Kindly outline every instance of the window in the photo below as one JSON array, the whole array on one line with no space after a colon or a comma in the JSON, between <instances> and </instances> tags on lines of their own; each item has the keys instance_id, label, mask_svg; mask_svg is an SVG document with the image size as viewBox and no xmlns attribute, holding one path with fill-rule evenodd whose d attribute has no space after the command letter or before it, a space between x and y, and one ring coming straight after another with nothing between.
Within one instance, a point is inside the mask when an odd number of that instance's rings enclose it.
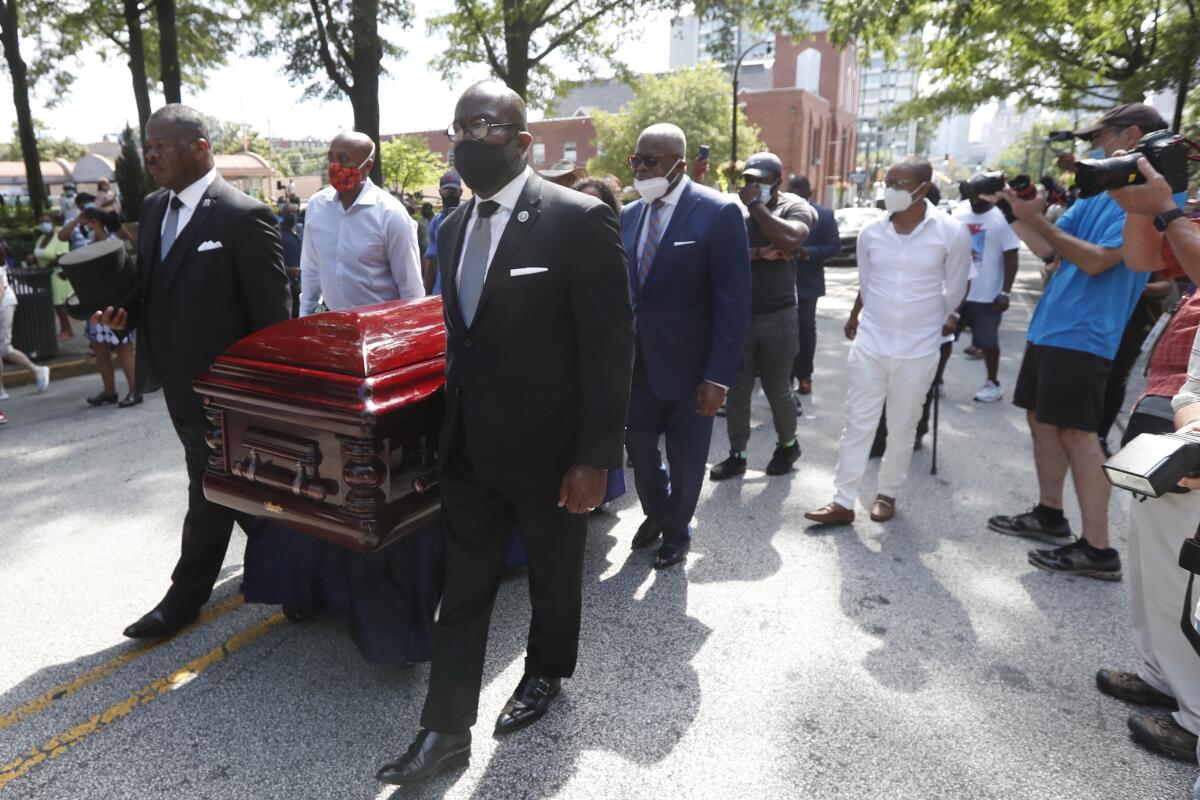
<instances>
[{"instance_id":1,"label":"window","mask_svg":"<svg viewBox=\"0 0 1200 800\"><path fill-rule=\"evenodd\" d=\"M538 165L545 163L545 144L541 142L537 142L533 144L533 164Z\"/></svg>"},{"instance_id":2,"label":"window","mask_svg":"<svg viewBox=\"0 0 1200 800\"><path fill-rule=\"evenodd\" d=\"M821 53L814 48L807 48L796 56L796 70L795 87L819 95L821 68Z\"/></svg>"},{"instance_id":3,"label":"window","mask_svg":"<svg viewBox=\"0 0 1200 800\"><path fill-rule=\"evenodd\" d=\"M815 128L812 133L811 163L814 165L820 165L821 161L821 128Z\"/></svg>"},{"instance_id":4,"label":"window","mask_svg":"<svg viewBox=\"0 0 1200 800\"><path fill-rule=\"evenodd\" d=\"M577 161L577 147L575 141L568 141L564 143L563 158L572 162Z\"/></svg>"}]
</instances>

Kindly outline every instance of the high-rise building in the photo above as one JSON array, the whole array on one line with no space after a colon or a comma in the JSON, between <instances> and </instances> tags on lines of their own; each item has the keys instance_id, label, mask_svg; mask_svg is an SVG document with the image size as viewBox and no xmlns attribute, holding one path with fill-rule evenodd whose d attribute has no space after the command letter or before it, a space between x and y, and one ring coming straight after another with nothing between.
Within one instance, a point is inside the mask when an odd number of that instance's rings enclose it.
<instances>
[{"instance_id":1,"label":"high-rise building","mask_svg":"<svg viewBox=\"0 0 1200 800\"><path fill-rule=\"evenodd\" d=\"M874 53L862 69L859 114L860 149L864 165L869 155L871 164L883 166L917 152L917 123L913 121L896 125L888 125L888 119L900 106L916 97L919 77L918 71L908 65L902 56L896 63L888 63L882 53Z\"/></svg>"}]
</instances>

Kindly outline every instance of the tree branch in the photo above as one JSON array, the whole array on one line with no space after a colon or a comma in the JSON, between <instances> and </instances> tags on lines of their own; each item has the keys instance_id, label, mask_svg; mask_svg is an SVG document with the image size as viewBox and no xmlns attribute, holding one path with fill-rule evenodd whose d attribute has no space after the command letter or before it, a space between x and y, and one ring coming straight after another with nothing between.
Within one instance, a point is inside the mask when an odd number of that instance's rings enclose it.
<instances>
[{"instance_id":1,"label":"tree branch","mask_svg":"<svg viewBox=\"0 0 1200 800\"><path fill-rule=\"evenodd\" d=\"M318 54L330 80L348 96L352 93L352 87L341 74L331 54L325 28L317 4L318 0L308 0L316 23L318 38Z\"/></svg>"},{"instance_id":2,"label":"tree branch","mask_svg":"<svg viewBox=\"0 0 1200 800\"><path fill-rule=\"evenodd\" d=\"M345 48L341 38L335 35L335 22L332 12L332 8L328 0L320 0L322 6L325 12L325 25L328 32L328 37L336 49L339 56L344 64L348 67L353 62L350 54Z\"/></svg>"},{"instance_id":3,"label":"tree branch","mask_svg":"<svg viewBox=\"0 0 1200 800\"><path fill-rule=\"evenodd\" d=\"M479 38L483 42L490 66L501 80L507 82L508 78L508 71L505 65L501 63L493 47L490 39L484 32L482 23L477 14L472 0L461 0L460 6L467 15Z\"/></svg>"},{"instance_id":4,"label":"tree branch","mask_svg":"<svg viewBox=\"0 0 1200 800\"><path fill-rule=\"evenodd\" d=\"M530 66L536 66L556 49L579 32L612 10L624 4L626 0L611 0L551 40L539 55L530 59Z\"/></svg>"}]
</instances>

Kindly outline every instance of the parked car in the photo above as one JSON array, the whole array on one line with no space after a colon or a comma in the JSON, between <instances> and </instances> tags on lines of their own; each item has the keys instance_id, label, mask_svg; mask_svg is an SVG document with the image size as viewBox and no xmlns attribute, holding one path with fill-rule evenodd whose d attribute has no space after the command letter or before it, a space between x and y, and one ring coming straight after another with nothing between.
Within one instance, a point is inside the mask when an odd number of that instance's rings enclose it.
<instances>
[{"instance_id":1,"label":"parked car","mask_svg":"<svg viewBox=\"0 0 1200 800\"><path fill-rule=\"evenodd\" d=\"M841 252L839 256L827 260L826 264L830 266L856 266L856 257L857 239L860 231L868 223L887 213L881 209L869 207L850 207L835 210L834 214L838 227L841 246Z\"/></svg>"}]
</instances>

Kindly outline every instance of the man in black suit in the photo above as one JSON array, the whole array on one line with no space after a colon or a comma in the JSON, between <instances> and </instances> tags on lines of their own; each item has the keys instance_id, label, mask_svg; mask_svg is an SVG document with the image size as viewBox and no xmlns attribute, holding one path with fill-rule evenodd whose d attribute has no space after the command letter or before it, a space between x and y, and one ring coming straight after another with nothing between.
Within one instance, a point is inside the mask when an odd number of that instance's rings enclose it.
<instances>
[{"instance_id":1,"label":"man in black suit","mask_svg":"<svg viewBox=\"0 0 1200 800\"><path fill-rule=\"evenodd\" d=\"M192 108L172 103L155 112L147 121L145 155L147 170L162 189L146 197L141 206L137 290L118 307L96 312L92 320L119 329L137 325L136 378L139 393L163 388L170 417L184 449L189 482L189 503L183 526L181 556L172 575L172 585L161 603L123 631L130 638L169 637L196 618L211 592L223 561L235 520L248 531L255 519L210 502L203 495L202 480L209 453L205 440L206 421L200 396L193 389L191 381L237 340L290 316L290 294L275 217L271 209L225 183L216 172L204 118Z\"/></svg>"},{"instance_id":2,"label":"man in black suit","mask_svg":"<svg viewBox=\"0 0 1200 800\"><path fill-rule=\"evenodd\" d=\"M484 83L470 87L461 97L447 134L454 143L455 168L476 196L445 219L437 236L447 335L446 412L439 451L441 499L446 541L446 583L434 637L430 683L418 737L403 756L383 767L376 777L387 784L421 783L442 768L466 764L470 754L470 729L476 719L491 609L505 563L511 530L519 522L526 540L532 613L524 675L496 722L496 734L513 732L539 719L575 667L580 626L586 513L602 501L608 469L620 469L633 354L632 313L624 252L615 215L605 203L544 181L525 164L530 143L523 100L503 85Z\"/></svg>"}]
</instances>

